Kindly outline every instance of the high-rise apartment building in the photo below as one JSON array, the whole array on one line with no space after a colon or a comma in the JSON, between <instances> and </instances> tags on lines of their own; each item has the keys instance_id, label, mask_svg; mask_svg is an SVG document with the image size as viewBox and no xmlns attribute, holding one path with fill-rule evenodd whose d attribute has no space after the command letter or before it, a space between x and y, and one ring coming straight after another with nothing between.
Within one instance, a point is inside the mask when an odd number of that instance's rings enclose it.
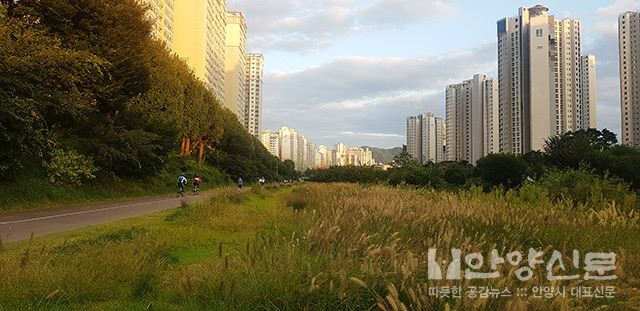
<instances>
[{"instance_id":1,"label":"high-rise apartment building","mask_svg":"<svg viewBox=\"0 0 640 311\"><path fill-rule=\"evenodd\" d=\"M594 55L581 56L581 75L582 95L581 93L582 101L582 117L581 117L583 124L582 128L590 128L594 129L597 128L596 113L596 104L597 100L596 89L596 59Z\"/></svg>"},{"instance_id":2,"label":"high-rise apartment building","mask_svg":"<svg viewBox=\"0 0 640 311\"><path fill-rule=\"evenodd\" d=\"M620 15L618 24L619 30L620 78L621 114L621 121L622 143L630 146L640 147L640 74L638 66L640 62L640 12L627 12Z\"/></svg>"},{"instance_id":3,"label":"high-rise apartment building","mask_svg":"<svg viewBox=\"0 0 640 311\"><path fill-rule=\"evenodd\" d=\"M173 51L174 45L174 16L175 0L138 0L144 5L148 6L147 17L152 23L152 33L153 37L165 43L166 46L169 51Z\"/></svg>"},{"instance_id":4,"label":"high-rise apartment building","mask_svg":"<svg viewBox=\"0 0 640 311\"><path fill-rule=\"evenodd\" d=\"M466 161L472 164L485 155L498 152L498 128L497 124L498 108L498 84L496 80L490 79L484 75L474 75L473 79L457 84L447 86L446 91L446 161Z\"/></svg>"},{"instance_id":5,"label":"high-rise apartment building","mask_svg":"<svg viewBox=\"0 0 640 311\"><path fill-rule=\"evenodd\" d=\"M265 147L273 156L280 157L280 137L279 132L274 132L270 130L266 130L261 133L260 140Z\"/></svg>"},{"instance_id":6,"label":"high-rise apartment building","mask_svg":"<svg viewBox=\"0 0 640 311\"><path fill-rule=\"evenodd\" d=\"M298 161L298 133L294 130L287 127L282 127L279 132L279 137L280 141L279 146L280 147L279 154L279 158L283 161L287 160Z\"/></svg>"},{"instance_id":7,"label":"high-rise apartment building","mask_svg":"<svg viewBox=\"0 0 640 311\"><path fill-rule=\"evenodd\" d=\"M310 166L308 162L309 158L309 141L303 134L298 134L297 138L299 143L297 144L298 148L296 155L296 160L293 161L296 163L296 169L299 171L303 171Z\"/></svg>"},{"instance_id":8,"label":"high-rise apartment building","mask_svg":"<svg viewBox=\"0 0 640 311\"><path fill-rule=\"evenodd\" d=\"M596 98L588 98L593 102L586 103L582 95L595 90L595 81L584 86L582 76L582 67L580 21L571 19L556 20L546 7L538 5L530 8L520 8L518 16L497 21L499 92L499 143L501 152L520 154L533 150L541 150L549 137L571 131L590 128Z\"/></svg>"},{"instance_id":9,"label":"high-rise apartment building","mask_svg":"<svg viewBox=\"0 0 640 311\"><path fill-rule=\"evenodd\" d=\"M190 0L188 1L175 1L174 18L174 52L180 57L186 61L196 76L203 81L221 103L224 98L225 61L226 9L226 0Z\"/></svg>"},{"instance_id":10,"label":"high-rise apartment building","mask_svg":"<svg viewBox=\"0 0 640 311\"><path fill-rule=\"evenodd\" d=\"M344 143L340 143L335 146L334 153L334 165L339 166L367 166L374 165L375 161L372 156L372 151L368 148L353 147L349 147L343 144Z\"/></svg>"},{"instance_id":11,"label":"high-rise apartment building","mask_svg":"<svg viewBox=\"0 0 640 311\"><path fill-rule=\"evenodd\" d=\"M431 162L435 163L444 161L444 121L431 113L424 113L417 116L411 116L407 118L407 152L419 163L424 164Z\"/></svg>"},{"instance_id":12,"label":"high-rise apartment building","mask_svg":"<svg viewBox=\"0 0 640 311\"><path fill-rule=\"evenodd\" d=\"M247 59L246 52L246 43L247 29L243 15L239 12L227 12L226 17L226 33L225 62L224 95L224 106L236 114L241 122L244 123L245 116L246 86L246 63Z\"/></svg>"},{"instance_id":13,"label":"high-rise apartment building","mask_svg":"<svg viewBox=\"0 0 640 311\"><path fill-rule=\"evenodd\" d=\"M302 171L313 168L316 162L316 145L303 135L299 133L295 130L287 127L283 127L277 132L268 130L264 130L259 137L262 143L269 151L269 152L283 161L290 160L295 163L295 169L298 171Z\"/></svg>"},{"instance_id":14,"label":"high-rise apartment building","mask_svg":"<svg viewBox=\"0 0 640 311\"><path fill-rule=\"evenodd\" d=\"M244 111L244 122L245 126L251 134L256 136L260 133L262 125L261 121L262 117L263 81L264 59L262 54L256 53L247 53L245 82L246 92L245 106Z\"/></svg>"},{"instance_id":15,"label":"high-rise apartment building","mask_svg":"<svg viewBox=\"0 0 640 311\"><path fill-rule=\"evenodd\" d=\"M321 144L318 148L318 152L316 153L316 157L315 161L316 165L316 168L328 168L335 165L334 162L334 150L333 150L326 146L322 145Z\"/></svg>"}]
</instances>

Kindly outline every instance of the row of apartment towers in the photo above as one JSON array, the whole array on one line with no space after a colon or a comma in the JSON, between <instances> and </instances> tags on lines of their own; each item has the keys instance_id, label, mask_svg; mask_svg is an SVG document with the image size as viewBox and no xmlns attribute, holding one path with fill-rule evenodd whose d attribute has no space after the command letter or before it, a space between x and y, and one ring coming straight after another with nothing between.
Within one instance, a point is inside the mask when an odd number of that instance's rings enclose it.
<instances>
[{"instance_id":1,"label":"row of apartment towers","mask_svg":"<svg viewBox=\"0 0 640 311\"><path fill-rule=\"evenodd\" d=\"M594 55L582 56L581 43L580 21L575 19L555 19L544 6L539 5L529 8L520 8L518 16L499 20L497 24L498 80L479 74L475 75L472 79L446 87L446 116L445 121L430 113L407 118L407 151L421 163L449 161L466 161L473 164L482 157L492 153L506 153L521 154L536 150L543 150L547 138L571 131L596 128L596 60Z\"/></svg>"},{"instance_id":2,"label":"row of apartment towers","mask_svg":"<svg viewBox=\"0 0 640 311\"><path fill-rule=\"evenodd\" d=\"M138 0L143 4L148 6L148 17L153 23L153 37L163 41L168 49L186 61L197 77L204 82L208 89L212 91L221 104L236 114L238 118L252 135L258 136L261 130L264 58L260 53L247 53L247 28L244 17L241 12L227 12L227 0L191 0L187 1L169 0Z\"/></svg>"},{"instance_id":3,"label":"row of apartment towers","mask_svg":"<svg viewBox=\"0 0 640 311\"><path fill-rule=\"evenodd\" d=\"M334 150L328 147L323 145L318 146L305 136L294 129L283 127L279 131L264 130L260 137L261 142L271 154L283 161L288 160L293 160L296 171L304 171L308 169L323 169L335 166L368 166L376 164L370 149L365 147L350 147L340 143L336 144Z\"/></svg>"}]
</instances>

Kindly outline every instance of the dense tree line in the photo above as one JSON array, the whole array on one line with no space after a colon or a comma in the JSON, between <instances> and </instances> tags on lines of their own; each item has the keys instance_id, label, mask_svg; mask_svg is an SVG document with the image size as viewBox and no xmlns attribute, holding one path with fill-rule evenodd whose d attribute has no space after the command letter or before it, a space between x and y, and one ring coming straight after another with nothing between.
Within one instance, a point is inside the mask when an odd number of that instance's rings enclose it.
<instances>
[{"instance_id":1,"label":"dense tree line","mask_svg":"<svg viewBox=\"0 0 640 311\"><path fill-rule=\"evenodd\" d=\"M340 181L370 183L386 183L397 186L402 184L443 189L453 189L462 187L481 186L488 190L497 187L508 189L519 188L523 183L546 179L547 184L553 184L549 179L552 174L557 180L563 171L567 174L563 178L570 188L578 182L578 177L595 176L607 181L623 184L632 189L640 190L640 149L617 144L616 135L610 131L590 129L567 133L549 139L543 152L530 152L524 155L504 154L492 154L478 160L475 167L465 162L456 163L448 162L419 165L406 152L396 157L394 163L394 168L384 171L371 167L352 167L342 168L336 167L325 170L318 170L307 172L310 180L322 182L335 182Z\"/></svg>"},{"instance_id":2,"label":"dense tree line","mask_svg":"<svg viewBox=\"0 0 640 311\"><path fill-rule=\"evenodd\" d=\"M161 42L151 38L151 24L145 17L146 9L135 0L22 0L16 3L4 0L0 6L0 143L0 177L5 181L17 178L25 172L47 172L59 179L71 174L81 178L113 176L121 178L138 178L177 169L190 158L219 168L234 178L291 178L296 175L290 163L283 163L269 154L259 141L244 129L233 113L221 106L203 83L196 78L185 62L167 51Z\"/></svg>"}]
</instances>

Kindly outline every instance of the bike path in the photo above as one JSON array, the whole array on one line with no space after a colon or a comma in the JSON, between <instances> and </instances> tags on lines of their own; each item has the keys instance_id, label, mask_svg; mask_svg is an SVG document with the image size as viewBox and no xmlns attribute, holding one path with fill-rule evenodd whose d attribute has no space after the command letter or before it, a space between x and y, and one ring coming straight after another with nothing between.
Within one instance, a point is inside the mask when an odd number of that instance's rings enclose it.
<instances>
[{"instance_id":1,"label":"bike path","mask_svg":"<svg viewBox=\"0 0 640 311\"><path fill-rule=\"evenodd\" d=\"M187 195L181 198L176 198L175 195L133 200L93 204L62 208L45 209L4 214L0 214L0 238L3 243L9 243L28 239L32 236L36 237L85 227L98 224L145 215L179 207L184 202L189 203L208 196L203 192L200 196Z\"/></svg>"}]
</instances>

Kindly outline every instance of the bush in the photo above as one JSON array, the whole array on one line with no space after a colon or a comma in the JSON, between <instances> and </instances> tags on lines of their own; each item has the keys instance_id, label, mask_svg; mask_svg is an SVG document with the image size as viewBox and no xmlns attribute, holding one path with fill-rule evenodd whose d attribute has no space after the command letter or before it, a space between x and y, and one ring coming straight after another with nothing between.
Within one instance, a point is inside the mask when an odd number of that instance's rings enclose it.
<instances>
[{"instance_id":1,"label":"bush","mask_svg":"<svg viewBox=\"0 0 640 311\"><path fill-rule=\"evenodd\" d=\"M92 159L80 154L74 150L65 151L61 149L56 149L51 152L51 159L49 162L45 162L43 165L48 174L49 180L52 184L63 185L81 185L83 180L90 180L96 178L95 174L98 170L93 163Z\"/></svg>"},{"instance_id":2,"label":"bush","mask_svg":"<svg viewBox=\"0 0 640 311\"><path fill-rule=\"evenodd\" d=\"M491 154L478 160L476 170L477 175L482 178L485 183L489 186L503 186L508 189L518 187L522 182L527 170L527 165L521 157L511 154Z\"/></svg>"},{"instance_id":3,"label":"bush","mask_svg":"<svg viewBox=\"0 0 640 311\"><path fill-rule=\"evenodd\" d=\"M457 163L445 163L444 179L450 184L456 186L462 186L466 184L468 179L473 176L474 168L473 166L466 162L461 162Z\"/></svg>"},{"instance_id":4,"label":"bush","mask_svg":"<svg viewBox=\"0 0 640 311\"><path fill-rule=\"evenodd\" d=\"M372 184L384 182L387 178L388 172L371 166L347 166L341 167L336 166L325 169L314 170L307 172L310 181L323 182L344 182L361 183Z\"/></svg>"},{"instance_id":5,"label":"bush","mask_svg":"<svg viewBox=\"0 0 640 311\"><path fill-rule=\"evenodd\" d=\"M544 174L538 183L544 192L536 191L541 194L548 194L549 198L555 202L565 199L569 199L574 202L574 205L582 204L590 208L601 209L607 208L608 204L612 202L616 202L618 206L622 205L624 210L635 209L636 194L630 191L629 185L617 177L611 177L607 175L602 177L589 170L583 169L575 170L551 170Z\"/></svg>"},{"instance_id":6,"label":"bush","mask_svg":"<svg viewBox=\"0 0 640 311\"><path fill-rule=\"evenodd\" d=\"M394 169L390 172L388 181L390 185L398 186L399 185L404 184L423 187L440 188L446 186L445 175L445 170L441 165L435 164L427 164L429 165L417 166L411 166Z\"/></svg>"}]
</instances>

